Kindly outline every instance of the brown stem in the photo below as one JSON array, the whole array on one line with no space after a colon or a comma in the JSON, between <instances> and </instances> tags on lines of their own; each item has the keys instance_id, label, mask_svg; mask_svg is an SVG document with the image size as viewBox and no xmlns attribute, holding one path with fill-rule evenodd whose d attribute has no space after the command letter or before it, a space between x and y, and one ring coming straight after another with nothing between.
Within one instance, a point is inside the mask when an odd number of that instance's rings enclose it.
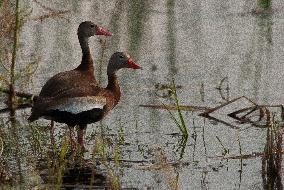
<instances>
[{"instance_id":1,"label":"brown stem","mask_svg":"<svg viewBox=\"0 0 284 190\"><path fill-rule=\"evenodd\" d=\"M15 95L16 96L22 98L24 98L31 99L35 101L38 97L39 96L29 93L27 93L14 91ZM4 89L0 88L0 92L8 94L10 94L10 90L6 89Z\"/></svg>"},{"instance_id":2,"label":"brown stem","mask_svg":"<svg viewBox=\"0 0 284 190\"><path fill-rule=\"evenodd\" d=\"M17 55L17 51L19 38L19 29L20 25L19 20L19 0L16 0L16 5L15 9L16 9L15 19L14 38L13 50L11 67L10 74L10 80L9 91L10 91L8 99L8 104L10 111L10 118L12 130L15 139L17 139L15 144L16 148L15 156L18 168L18 172L20 177L20 182L23 182L22 168L21 161L21 157L19 141L18 142L19 137L17 124L15 116L16 105L15 86L15 67Z\"/></svg>"},{"instance_id":3,"label":"brown stem","mask_svg":"<svg viewBox=\"0 0 284 190\"><path fill-rule=\"evenodd\" d=\"M15 111L19 109L24 109L32 107L32 104L28 103L22 103L24 104L19 104L14 107L14 109ZM8 107L6 108L0 109L0 114L3 113L9 112L12 110Z\"/></svg>"}]
</instances>

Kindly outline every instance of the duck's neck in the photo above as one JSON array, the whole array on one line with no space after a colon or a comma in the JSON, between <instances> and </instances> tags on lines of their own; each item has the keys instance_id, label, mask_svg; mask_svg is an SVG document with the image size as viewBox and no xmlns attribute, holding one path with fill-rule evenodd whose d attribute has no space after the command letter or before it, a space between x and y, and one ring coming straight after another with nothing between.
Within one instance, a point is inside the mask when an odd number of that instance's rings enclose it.
<instances>
[{"instance_id":1,"label":"duck's neck","mask_svg":"<svg viewBox=\"0 0 284 190\"><path fill-rule=\"evenodd\" d=\"M88 42L88 39L90 38L86 37L78 36L82 52L82 59L81 64L76 68L79 70L87 71L92 73L93 75L94 71L93 61L92 59Z\"/></svg>"},{"instance_id":2,"label":"duck's neck","mask_svg":"<svg viewBox=\"0 0 284 190\"><path fill-rule=\"evenodd\" d=\"M117 77L115 73L115 72L111 73L108 73L108 84L106 88L107 89L111 91L113 93L115 98L117 102L119 101L121 94L119 85Z\"/></svg>"}]
</instances>

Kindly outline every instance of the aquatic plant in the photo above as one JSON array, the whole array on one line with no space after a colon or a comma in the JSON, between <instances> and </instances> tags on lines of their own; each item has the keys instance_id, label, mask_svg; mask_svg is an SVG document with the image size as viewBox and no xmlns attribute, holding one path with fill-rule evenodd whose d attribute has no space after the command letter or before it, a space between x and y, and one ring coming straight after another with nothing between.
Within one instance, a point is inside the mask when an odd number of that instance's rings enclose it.
<instances>
[{"instance_id":1,"label":"aquatic plant","mask_svg":"<svg viewBox=\"0 0 284 190\"><path fill-rule=\"evenodd\" d=\"M178 96L176 90L176 86L174 80L172 80L172 87L171 85L172 96L175 102L175 106L178 113L178 119L176 119L176 118L172 112L168 109L167 110L169 113L172 119L176 125L179 129L182 134L182 135L186 140L188 137L188 133L187 129L183 116L180 105ZM164 106L167 108L165 105Z\"/></svg>"},{"instance_id":2,"label":"aquatic plant","mask_svg":"<svg viewBox=\"0 0 284 190\"><path fill-rule=\"evenodd\" d=\"M262 8L266 9L271 7L271 0L259 0L259 2L258 3L260 8Z\"/></svg>"},{"instance_id":3,"label":"aquatic plant","mask_svg":"<svg viewBox=\"0 0 284 190\"><path fill-rule=\"evenodd\" d=\"M229 154L229 149L224 146L221 140L217 135L216 138L222 147L223 150L222 155L225 156L228 154Z\"/></svg>"},{"instance_id":4,"label":"aquatic plant","mask_svg":"<svg viewBox=\"0 0 284 190\"><path fill-rule=\"evenodd\" d=\"M120 166L121 154L121 150L120 150L118 145L112 145L114 144L103 137L96 136L94 140L94 144L95 144L93 151L93 160L96 164L98 158L100 162L106 169L107 173L107 185L112 189L117 190L115 189L120 189L120 180L118 176L117 174L116 176L115 168ZM108 162L111 160L113 160L115 164L115 166L114 166Z\"/></svg>"},{"instance_id":5,"label":"aquatic plant","mask_svg":"<svg viewBox=\"0 0 284 190\"><path fill-rule=\"evenodd\" d=\"M281 125L275 121L275 115L273 114L272 113L267 125L266 144L264 150L264 154L262 158L262 170L263 188L266 189L283 189L283 186L281 181L282 175L282 156L283 152L282 148L283 136L282 138L283 133L282 130L283 126L281 123Z\"/></svg>"}]
</instances>

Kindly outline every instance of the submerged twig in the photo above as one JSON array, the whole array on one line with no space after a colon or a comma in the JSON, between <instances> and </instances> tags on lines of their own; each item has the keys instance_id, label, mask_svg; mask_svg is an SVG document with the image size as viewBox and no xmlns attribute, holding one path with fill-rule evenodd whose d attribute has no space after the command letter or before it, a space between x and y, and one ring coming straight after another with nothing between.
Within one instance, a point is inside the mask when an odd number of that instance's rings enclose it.
<instances>
[{"instance_id":1,"label":"submerged twig","mask_svg":"<svg viewBox=\"0 0 284 190\"><path fill-rule=\"evenodd\" d=\"M281 113L280 114L281 118L284 118L284 109L282 105L258 105L248 98L244 96L241 96L229 101L214 108L209 108L199 115L204 117L224 124L230 127L234 128L238 128L238 127L228 122L218 118L214 116L209 115L214 112L218 113L217 111L218 109L221 113L223 108L225 111L223 112L224 116L225 114L229 117L234 119L240 124L247 124L247 123L251 124L256 127L262 128L266 128L268 125L271 115L270 117L271 110L270 112L269 108L279 108ZM242 106L243 102L240 104L241 108L237 110L232 110L231 112L224 109L224 107L237 102L238 101L243 98L248 101L250 105ZM258 115L257 120L253 119L256 116L252 114L256 112L256 110ZM264 121L265 123L266 124L261 124L260 121Z\"/></svg>"},{"instance_id":2,"label":"submerged twig","mask_svg":"<svg viewBox=\"0 0 284 190\"><path fill-rule=\"evenodd\" d=\"M156 109L164 109L173 110L177 110L177 109L176 105L166 105L164 104L160 105L146 104L148 105L144 104L138 105L141 107L146 107ZM187 111L202 111L211 109L213 108L198 106L183 105L179 105L180 110Z\"/></svg>"},{"instance_id":3,"label":"submerged twig","mask_svg":"<svg viewBox=\"0 0 284 190\"><path fill-rule=\"evenodd\" d=\"M38 0L33 0L33 2L34 2L40 6L40 7L44 9L44 11L45 11L49 12L43 15L31 18L31 20L38 20L43 21L45 19L49 18L53 18L57 17L65 19L68 22L70 22L70 20L62 16L65 14L71 12L68 10L55 10L48 7L37 1Z\"/></svg>"}]
</instances>

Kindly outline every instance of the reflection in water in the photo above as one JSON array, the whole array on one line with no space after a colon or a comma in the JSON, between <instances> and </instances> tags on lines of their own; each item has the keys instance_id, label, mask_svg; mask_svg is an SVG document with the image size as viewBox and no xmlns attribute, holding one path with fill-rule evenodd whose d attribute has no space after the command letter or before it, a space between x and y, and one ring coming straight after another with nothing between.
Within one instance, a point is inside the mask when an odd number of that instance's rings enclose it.
<instances>
[{"instance_id":1,"label":"reflection in water","mask_svg":"<svg viewBox=\"0 0 284 190\"><path fill-rule=\"evenodd\" d=\"M169 78L173 78L176 73L177 75L176 60L176 37L175 16L175 10L174 12L175 4L175 0L167 0L167 32L168 48L167 55L168 53L169 73Z\"/></svg>"},{"instance_id":2,"label":"reflection in water","mask_svg":"<svg viewBox=\"0 0 284 190\"><path fill-rule=\"evenodd\" d=\"M239 171L239 189L241 189L242 182L243 166L243 158L242 154L243 156L242 149L240 135L240 131L238 128L237 134L237 138L239 151L239 155L241 156L239 160L239 168L240 166Z\"/></svg>"},{"instance_id":3,"label":"reflection in water","mask_svg":"<svg viewBox=\"0 0 284 190\"><path fill-rule=\"evenodd\" d=\"M228 77L224 77L220 82L218 87L216 88L218 91L223 101L224 99L227 103L230 99L230 94L229 81Z\"/></svg>"},{"instance_id":4,"label":"reflection in water","mask_svg":"<svg viewBox=\"0 0 284 190\"><path fill-rule=\"evenodd\" d=\"M252 39L254 39L252 42L251 48L249 54L246 55L246 61L243 63L246 64L243 69L245 69L244 74L248 75L243 77L246 78L249 76L253 77L253 80L248 78L248 80L254 81L253 82L253 90L252 94L256 101L258 100L260 95L259 92L260 88L262 85L263 72L267 72L269 73L271 69L269 68L272 57L271 49L272 41L272 19L270 14L258 14L260 15L256 15L256 20L257 22L254 31ZM254 68L253 68L248 65L254 66ZM250 72L252 73L247 73Z\"/></svg>"},{"instance_id":5,"label":"reflection in water","mask_svg":"<svg viewBox=\"0 0 284 190\"><path fill-rule=\"evenodd\" d=\"M275 122L273 118L269 125L267 129L266 144L264 150L264 155L262 158L262 170L263 188L266 189L276 189L281 190L283 189L282 178L281 180L282 174L282 144L283 138L282 136L283 130L278 130L284 127L282 126L278 126Z\"/></svg>"},{"instance_id":6,"label":"reflection in water","mask_svg":"<svg viewBox=\"0 0 284 190\"><path fill-rule=\"evenodd\" d=\"M145 24L145 20L147 16L147 13L149 9L149 2L146 0L141 1L139 0L128 0L129 9L128 20L129 36L130 40L129 45L129 52L134 58L139 59L139 55L138 53L140 50L143 32Z\"/></svg>"},{"instance_id":7,"label":"reflection in water","mask_svg":"<svg viewBox=\"0 0 284 190\"><path fill-rule=\"evenodd\" d=\"M264 71L268 73L269 73L271 69L269 68L270 62L272 59L272 52L271 48L272 42L272 21L271 14L264 15L260 14L261 15L257 15L257 20L256 18L258 28L256 28L256 34L257 32L256 39L256 52L258 60L255 63L254 91L253 91L255 99L258 100L259 98L259 91L262 84L262 80L263 74ZM259 61L264 62L264 63L260 64Z\"/></svg>"},{"instance_id":8,"label":"reflection in water","mask_svg":"<svg viewBox=\"0 0 284 190\"><path fill-rule=\"evenodd\" d=\"M206 144L205 137L205 129L206 125L204 124L206 124L205 119L204 117L203 121L202 130L202 142L204 149L205 158L206 162L208 161L208 157Z\"/></svg>"},{"instance_id":9,"label":"reflection in water","mask_svg":"<svg viewBox=\"0 0 284 190\"><path fill-rule=\"evenodd\" d=\"M179 152L179 156L178 160L181 160L183 158L185 151L186 146L188 141L188 136L181 136L178 142L178 145L176 151ZM195 151L196 139L194 139L194 150L193 155ZM194 159L194 156L193 157Z\"/></svg>"},{"instance_id":10,"label":"reflection in water","mask_svg":"<svg viewBox=\"0 0 284 190\"><path fill-rule=\"evenodd\" d=\"M22 156L22 152L20 148L21 148L20 143L18 140L20 137L20 122L18 122L15 118L15 109L14 112L14 116L10 112L10 118L11 116L10 122L11 122L9 127L12 132L12 138L15 139L14 144L15 150L13 150L13 154L15 155L15 159L17 167L17 173L19 177L19 183L23 183L24 181L23 169Z\"/></svg>"},{"instance_id":11,"label":"reflection in water","mask_svg":"<svg viewBox=\"0 0 284 190\"><path fill-rule=\"evenodd\" d=\"M273 60L271 47L272 43L272 17L270 13L262 13L254 15L257 18L255 19L256 23L254 25L253 31L251 34L251 41L250 46L248 50L244 55L244 60L241 66L241 79L243 84L247 82L251 83L253 88L251 93L255 101L258 101L260 97L265 96L259 92L262 88L263 84L263 78L265 77L266 73L270 73L271 69L271 60ZM264 92L266 93L266 88Z\"/></svg>"},{"instance_id":12,"label":"reflection in water","mask_svg":"<svg viewBox=\"0 0 284 190\"><path fill-rule=\"evenodd\" d=\"M124 10L123 9L125 6L125 1L123 1L117 0L114 10L111 16L110 23L110 31L114 34L111 38L110 41L111 47L110 45L111 49L110 51L114 52L118 50L119 50L119 45L120 35L116 35L119 34L120 24L122 22L121 20L122 14Z\"/></svg>"},{"instance_id":13,"label":"reflection in water","mask_svg":"<svg viewBox=\"0 0 284 190\"><path fill-rule=\"evenodd\" d=\"M87 166L76 166L69 168L65 169L65 170L62 181L62 185L61 187L68 189L76 189L76 187L84 186L84 189L88 187L94 189L92 188L99 189L103 189L107 188L107 182L106 184L107 178L106 180L107 176L103 175L102 173L98 173L93 167Z\"/></svg>"},{"instance_id":14,"label":"reflection in water","mask_svg":"<svg viewBox=\"0 0 284 190\"><path fill-rule=\"evenodd\" d=\"M260 7L261 8L266 9L271 7L271 0L258 0L259 2L258 3Z\"/></svg>"}]
</instances>

